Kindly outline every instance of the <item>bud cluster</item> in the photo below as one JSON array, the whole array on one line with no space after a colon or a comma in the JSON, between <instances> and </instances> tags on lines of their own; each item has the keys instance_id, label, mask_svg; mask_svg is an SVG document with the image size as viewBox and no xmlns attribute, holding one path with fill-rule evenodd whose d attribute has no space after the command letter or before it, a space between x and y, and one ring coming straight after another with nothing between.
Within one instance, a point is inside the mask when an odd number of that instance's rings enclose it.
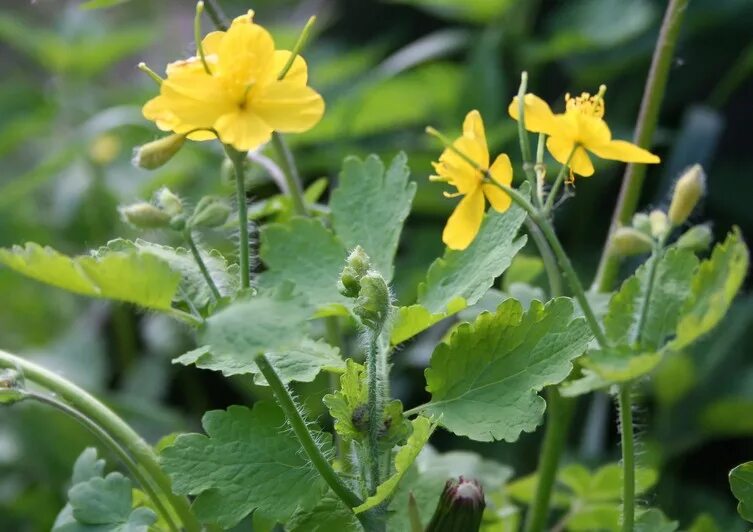
<instances>
[{"instance_id":1,"label":"bud cluster","mask_svg":"<svg viewBox=\"0 0 753 532\"><path fill-rule=\"evenodd\" d=\"M156 193L152 202L139 202L119 208L123 220L139 229L150 229L169 228L179 231L196 228L215 228L224 224L231 212L230 206L220 199L214 196L205 196L198 203L193 212L189 214L180 198L167 188L163 187Z\"/></svg>"},{"instance_id":2,"label":"bud cluster","mask_svg":"<svg viewBox=\"0 0 753 532\"><path fill-rule=\"evenodd\" d=\"M360 318L364 325L375 331L380 331L388 319L391 308L391 299L388 286L381 274L371 268L369 257L359 245L351 253L341 274L338 287L343 296L356 299L353 311Z\"/></svg>"}]
</instances>

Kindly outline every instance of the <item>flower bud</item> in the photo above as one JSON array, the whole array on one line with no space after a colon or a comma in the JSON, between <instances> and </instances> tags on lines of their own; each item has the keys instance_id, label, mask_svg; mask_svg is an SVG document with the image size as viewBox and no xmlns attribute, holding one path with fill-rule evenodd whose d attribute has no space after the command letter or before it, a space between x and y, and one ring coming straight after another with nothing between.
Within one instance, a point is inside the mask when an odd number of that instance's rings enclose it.
<instances>
[{"instance_id":1,"label":"flower bud","mask_svg":"<svg viewBox=\"0 0 753 532\"><path fill-rule=\"evenodd\" d=\"M649 236L642 232L634 228L628 227L621 227L616 230L611 239L612 250L619 255L623 257L643 254L651 251L653 246L653 242Z\"/></svg>"},{"instance_id":2,"label":"flower bud","mask_svg":"<svg viewBox=\"0 0 753 532\"><path fill-rule=\"evenodd\" d=\"M706 188L704 171L700 165L696 164L685 171L676 184L668 213L669 220L673 226L678 226L684 223L688 218L697 205Z\"/></svg>"},{"instance_id":3,"label":"flower bud","mask_svg":"<svg viewBox=\"0 0 753 532\"><path fill-rule=\"evenodd\" d=\"M222 225L226 222L231 211L230 207L218 198L213 196L204 196L198 203L191 218L187 222L190 227L214 228Z\"/></svg>"},{"instance_id":4,"label":"flower bud","mask_svg":"<svg viewBox=\"0 0 753 532\"><path fill-rule=\"evenodd\" d=\"M372 271L363 276L360 281L360 290L353 309L354 313L360 318L364 325L375 331L380 331L388 318L391 307L390 296L388 286L380 274Z\"/></svg>"},{"instance_id":5,"label":"flower bud","mask_svg":"<svg viewBox=\"0 0 753 532\"><path fill-rule=\"evenodd\" d=\"M650 237L651 233L651 224L649 215L642 213L636 213L632 219L632 227Z\"/></svg>"},{"instance_id":6,"label":"flower bud","mask_svg":"<svg viewBox=\"0 0 753 532\"><path fill-rule=\"evenodd\" d=\"M180 134L173 134L143 145L134 149L132 161L134 165L145 169L152 170L160 167L167 163L180 149L185 141L185 136Z\"/></svg>"},{"instance_id":7,"label":"flower bud","mask_svg":"<svg viewBox=\"0 0 753 532\"><path fill-rule=\"evenodd\" d=\"M461 532L478 531L480 527L483 513L485 508L485 501L483 489L476 480L467 480L461 476L458 480L452 479L448 480L443 491L432 519L426 528L426 532Z\"/></svg>"},{"instance_id":8,"label":"flower bud","mask_svg":"<svg viewBox=\"0 0 753 532\"><path fill-rule=\"evenodd\" d=\"M663 211L656 209L649 214L651 233L654 238L663 238L669 229L669 226L667 216Z\"/></svg>"},{"instance_id":9,"label":"flower bud","mask_svg":"<svg viewBox=\"0 0 753 532\"><path fill-rule=\"evenodd\" d=\"M155 197L157 205L170 217L175 217L183 212L183 204L179 197L166 187L162 187L157 193Z\"/></svg>"},{"instance_id":10,"label":"flower bud","mask_svg":"<svg viewBox=\"0 0 753 532\"><path fill-rule=\"evenodd\" d=\"M341 274L338 286L340 293L349 298L357 298L361 289L360 282L362 278L368 271L370 267L370 260L368 256L360 246L356 246L356 248L351 252L346 261L346 264Z\"/></svg>"},{"instance_id":11,"label":"flower bud","mask_svg":"<svg viewBox=\"0 0 753 532\"><path fill-rule=\"evenodd\" d=\"M140 202L128 206L120 207L119 211L124 221L140 229L150 229L167 227L170 222L170 216L152 204L144 202Z\"/></svg>"},{"instance_id":12,"label":"flower bud","mask_svg":"<svg viewBox=\"0 0 753 532\"><path fill-rule=\"evenodd\" d=\"M97 136L91 143L88 148L89 156L94 162L100 165L105 165L111 162L117 157L121 147L120 142L116 136L108 133Z\"/></svg>"},{"instance_id":13,"label":"flower bud","mask_svg":"<svg viewBox=\"0 0 753 532\"><path fill-rule=\"evenodd\" d=\"M22 374L13 369L0 370L0 405L4 404L9 405L22 400L26 397L24 379Z\"/></svg>"},{"instance_id":14,"label":"flower bud","mask_svg":"<svg viewBox=\"0 0 753 532\"><path fill-rule=\"evenodd\" d=\"M713 235L711 229L708 225L697 225L692 227L682 235L678 239L676 244L678 248L687 249L696 252L704 251L708 249L712 243Z\"/></svg>"}]
</instances>

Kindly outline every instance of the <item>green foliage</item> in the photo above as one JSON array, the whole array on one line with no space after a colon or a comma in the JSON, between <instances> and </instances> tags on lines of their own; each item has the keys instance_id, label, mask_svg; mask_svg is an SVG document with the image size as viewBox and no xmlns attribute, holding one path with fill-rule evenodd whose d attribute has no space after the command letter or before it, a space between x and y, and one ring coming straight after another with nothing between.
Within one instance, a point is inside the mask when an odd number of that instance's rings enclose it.
<instances>
[{"instance_id":1,"label":"green foliage","mask_svg":"<svg viewBox=\"0 0 753 532\"><path fill-rule=\"evenodd\" d=\"M462 324L452 335L448 343L440 344L433 353L430 366L426 371L427 389L433 396L425 411L438 418L441 425L456 434L480 441L504 440L515 441L522 431L532 432L540 422L545 408L545 401L536 393L546 386L558 383L565 379L572 369L571 361L583 353L592 337L583 319L573 319L573 304L568 298L557 298L544 305L535 301L525 314L516 300L506 300L494 314L482 313L473 324Z\"/></svg>"},{"instance_id":2,"label":"green foliage","mask_svg":"<svg viewBox=\"0 0 753 532\"><path fill-rule=\"evenodd\" d=\"M330 494L326 494L315 507L309 510L298 510L286 524L286 530L293 532L360 532L364 530L354 513L337 498Z\"/></svg>"},{"instance_id":3,"label":"green foliage","mask_svg":"<svg viewBox=\"0 0 753 532\"><path fill-rule=\"evenodd\" d=\"M282 411L274 404L259 401L252 409L234 405L223 411L210 411L205 414L202 421L206 434L187 434L179 436L172 445L163 450L161 456L162 464L172 479L174 491L179 494L198 496L192 507L202 522L214 524L227 528L234 526L254 510L266 516L285 523L298 509L304 510L313 508L324 494L324 483L305 456L297 439L291 432L283 430L286 421ZM321 433L317 433L324 451L329 452L329 438Z\"/></svg>"},{"instance_id":4,"label":"green foliage","mask_svg":"<svg viewBox=\"0 0 753 532\"><path fill-rule=\"evenodd\" d=\"M753 522L753 462L747 462L736 467L729 472L729 483L732 492L739 502L737 509L739 514L747 521Z\"/></svg>"}]
</instances>

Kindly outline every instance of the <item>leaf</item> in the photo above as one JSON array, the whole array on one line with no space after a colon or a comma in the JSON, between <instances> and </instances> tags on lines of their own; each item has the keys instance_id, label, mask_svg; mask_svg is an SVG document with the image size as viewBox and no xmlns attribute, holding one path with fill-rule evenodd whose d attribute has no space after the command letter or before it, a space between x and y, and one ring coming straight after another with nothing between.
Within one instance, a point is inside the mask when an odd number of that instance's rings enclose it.
<instances>
[{"instance_id":1,"label":"leaf","mask_svg":"<svg viewBox=\"0 0 753 532\"><path fill-rule=\"evenodd\" d=\"M749 253L740 233L736 227L727 237L725 242L716 246L710 258L704 261L692 281L691 296L682 310L677 329L677 336L670 346L673 350L678 350L690 344L714 328L724 316L741 287L749 265Z\"/></svg>"},{"instance_id":2,"label":"leaf","mask_svg":"<svg viewBox=\"0 0 753 532\"><path fill-rule=\"evenodd\" d=\"M729 476L729 482L732 493L739 502L737 509L741 517L750 522L753 522L753 462L748 462L739 465L730 471Z\"/></svg>"},{"instance_id":3,"label":"leaf","mask_svg":"<svg viewBox=\"0 0 753 532\"><path fill-rule=\"evenodd\" d=\"M459 297L448 303L446 312L431 313L425 308L419 304L397 308L395 323L391 332L390 341L394 346L414 336L420 332L467 307L466 302L462 297Z\"/></svg>"},{"instance_id":4,"label":"leaf","mask_svg":"<svg viewBox=\"0 0 753 532\"><path fill-rule=\"evenodd\" d=\"M360 532L364 530L354 513L337 498L331 494L327 494L313 509L305 511L301 510L297 511L286 524L286 530L293 532Z\"/></svg>"},{"instance_id":5,"label":"leaf","mask_svg":"<svg viewBox=\"0 0 753 532\"><path fill-rule=\"evenodd\" d=\"M307 336L310 308L305 300L298 294L293 294L291 284L285 283L273 291L266 290L236 301L209 317L198 333L200 347L174 359L173 363L193 364L200 368L220 371L226 376L251 373L256 374L256 382L262 385L266 382L260 374L254 360L258 354L266 354L271 364L277 369L283 382L297 381L311 382L321 370L340 372L346 367L339 354L339 350L322 341L314 340Z\"/></svg>"},{"instance_id":6,"label":"leaf","mask_svg":"<svg viewBox=\"0 0 753 532\"><path fill-rule=\"evenodd\" d=\"M173 445L162 450L161 461L171 478L174 492L181 495L195 495L194 510L201 521L230 529L257 508L267 516L284 523L296 510L313 508L321 498L325 485L305 456L295 435L284 429L286 422L283 413L275 404L257 401L252 409L240 406L231 406L226 410L210 411L203 416L202 424L207 434L185 434L178 437ZM331 452L331 443L324 433L316 433L325 453Z\"/></svg>"},{"instance_id":7,"label":"leaf","mask_svg":"<svg viewBox=\"0 0 753 532\"><path fill-rule=\"evenodd\" d=\"M96 448L90 447L84 450L79 456L74 464L73 473L71 482L72 486L95 477L103 477L105 462L103 459L98 459Z\"/></svg>"},{"instance_id":8,"label":"leaf","mask_svg":"<svg viewBox=\"0 0 753 532\"><path fill-rule=\"evenodd\" d=\"M274 286L285 280L293 282L297 291L301 292L309 302L316 304L318 308L331 304L348 305L349 301L338 292L337 284L346 259L346 249L339 239L327 229L320 220L298 217L294 217L287 224L267 224L261 231L260 256L269 270L261 274L258 281L260 287Z\"/></svg>"},{"instance_id":9,"label":"leaf","mask_svg":"<svg viewBox=\"0 0 753 532\"><path fill-rule=\"evenodd\" d=\"M430 366L426 371L427 389L433 396L425 410L427 414L440 418L440 424L456 434L480 441L506 440L515 442L522 431L531 432L539 425L546 403L537 393L545 386L558 383L565 379L572 369L571 361L583 353L592 337L583 318L573 319L573 303L567 298L557 298L544 305L534 300L528 313L523 313L520 303L514 300L506 300L494 314L482 313L473 324L461 324L452 335L448 343L440 344L433 353Z\"/></svg>"},{"instance_id":10,"label":"leaf","mask_svg":"<svg viewBox=\"0 0 753 532\"><path fill-rule=\"evenodd\" d=\"M103 9L113 7L127 2L131 0L87 0L79 6L81 9L88 10Z\"/></svg>"},{"instance_id":11,"label":"leaf","mask_svg":"<svg viewBox=\"0 0 753 532\"><path fill-rule=\"evenodd\" d=\"M352 509L356 513L361 513L377 506L389 498L395 490L403 476L408 470L416 459L422 448L425 446L436 426L431 420L423 416L419 416L411 422L413 430L406 444L399 449L395 457L395 466L396 472L385 481L377 487L375 494L367 498L364 503Z\"/></svg>"},{"instance_id":12,"label":"leaf","mask_svg":"<svg viewBox=\"0 0 753 532\"><path fill-rule=\"evenodd\" d=\"M678 522L669 520L659 509L651 508L637 513L634 528L635 532L674 532L678 530Z\"/></svg>"},{"instance_id":13,"label":"leaf","mask_svg":"<svg viewBox=\"0 0 753 532\"><path fill-rule=\"evenodd\" d=\"M148 253L111 251L88 256L68 257L48 247L43 247L29 242L25 247L15 246L11 249L0 249L0 262L22 274L42 282L82 295L123 301L158 310L169 310L181 278L164 262Z\"/></svg>"},{"instance_id":14,"label":"leaf","mask_svg":"<svg viewBox=\"0 0 753 532\"><path fill-rule=\"evenodd\" d=\"M371 258L373 267L389 282L393 275L393 262L403 224L409 213L417 184L408 181L410 172L405 154L401 152L395 157L386 171L384 165L377 155L371 155L363 161L355 157L347 157L344 161L337 188L333 191L330 203L334 231L348 249L353 249L359 244Z\"/></svg>"},{"instance_id":15,"label":"leaf","mask_svg":"<svg viewBox=\"0 0 753 532\"><path fill-rule=\"evenodd\" d=\"M513 259L509 267L504 275L502 289L509 292L511 285L521 283L529 285L544 272L544 263L540 257L518 254Z\"/></svg>"}]
</instances>

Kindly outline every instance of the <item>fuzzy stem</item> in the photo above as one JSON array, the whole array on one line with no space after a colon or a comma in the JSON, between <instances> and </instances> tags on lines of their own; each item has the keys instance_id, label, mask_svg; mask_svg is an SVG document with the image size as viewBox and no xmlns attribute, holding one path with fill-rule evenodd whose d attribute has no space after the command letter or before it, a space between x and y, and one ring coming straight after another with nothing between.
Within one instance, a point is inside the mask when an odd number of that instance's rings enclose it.
<instances>
[{"instance_id":1,"label":"fuzzy stem","mask_svg":"<svg viewBox=\"0 0 753 532\"><path fill-rule=\"evenodd\" d=\"M647 148L650 144L658 122L659 113L666 87L670 68L681 25L689 0L670 0L666 9L644 91L634 137L635 144ZM593 285L600 293L611 290L617 276L619 265L619 257L611 253L609 241L617 228L629 222L637 207L647 167L642 164L628 164L623 180L617 204L615 208L610 228Z\"/></svg>"},{"instance_id":2,"label":"fuzzy stem","mask_svg":"<svg viewBox=\"0 0 753 532\"><path fill-rule=\"evenodd\" d=\"M618 399L619 414L620 418L623 478L622 532L632 532L634 525L635 503L635 475L634 436L632 413L632 406L631 387L630 383L625 383L620 388Z\"/></svg>"},{"instance_id":3,"label":"fuzzy stem","mask_svg":"<svg viewBox=\"0 0 753 532\"><path fill-rule=\"evenodd\" d=\"M188 532L199 532L201 527L192 512L186 498L177 496L172 493L170 481L160 466L154 450L119 416L91 395L71 382L32 362L0 350L0 368L18 369L26 379L48 390L93 421L131 454L133 458L153 481L163 497L173 508Z\"/></svg>"},{"instance_id":4,"label":"fuzzy stem","mask_svg":"<svg viewBox=\"0 0 753 532\"><path fill-rule=\"evenodd\" d=\"M272 136L272 143L278 154L280 161L280 165L283 171L292 202L295 210L298 215L307 216L308 212L305 203L300 177L294 160L293 155L283 137L275 131Z\"/></svg>"},{"instance_id":5,"label":"fuzzy stem","mask_svg":"<svg viewBox=\"0 0 753 532\"><path fill-rule=\"evenodd\" d=\"M211 292L213 301L216 302L222 297L202 257L193 237L191 229L186 229L183 233L186 243L187 243L195 261L201 272Z\"/></svg>"},{"instance_id":6,"label":"fuzzy stem","mask_svg":"<svg viewBox=\"0 0 753 532\"><path fill-rule=\"evenodd\" d=\"M378 435L382 417L382 403L379 390L378 350L379 352L378 339L379 335L377 331L370 331L371 336L369 342L367 357L368 395L368 454L370 471L369 480L369 494L373 495L380 482Z\"/></svg>"},{"instance_id":7,"label":"fuzzy stem","mask_svg":"<svg viewBox=\"0 0 753 532\"><path fill-rule=\"evenodd\" d=\"M293 399L288 390L282 382L276 371L263 354L256 357L255 361L259 369L266 379L278 402L308 458L331 489L349 508L354 508L362 503L361 499L354 493L350 489L334 470L315 441Z\"/></svg>"},{"instance_id":8,"label":"fuzzy stem","mask_svg":"<svg viewBox=\"0 0 753 532\"><path fill-rule=\"evenodd\" d=\"M238 151L227 145L225 145L226 154L233 164L236 178L236 194L238 211L239 241L239 259L241 287L245 289L250 287L250 263L249 250L250 244L248 226L248 210L245 186L244 163L247 153Z\"/></svg>"}]
</instances>

